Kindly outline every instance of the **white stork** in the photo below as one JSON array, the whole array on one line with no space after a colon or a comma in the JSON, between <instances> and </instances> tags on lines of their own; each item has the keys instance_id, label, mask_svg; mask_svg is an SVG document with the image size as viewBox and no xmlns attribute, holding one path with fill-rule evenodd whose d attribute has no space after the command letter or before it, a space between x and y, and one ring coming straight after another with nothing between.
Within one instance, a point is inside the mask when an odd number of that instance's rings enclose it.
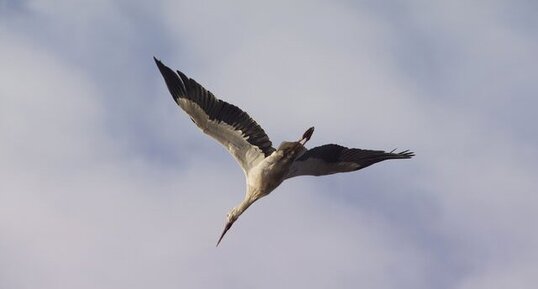
<instances>
[{"instance_id":1,"label":"white stork","mask_svg":"<svg viewBox=\"0 0 538 289\"><path fill-rule=\"evenodd\" d=\"M219 99L195 81L179 71L175 72L160 61L154 58L157 65L175 102L189 115L191 119L201 130L221 143L233 156L244 171L247 186L245 198L227 214L226 225L217 243L217 247L226 233L242 213L257 200L269 194L285 180L296 176L309 175L318 176L359 170L378 162L390 159L409 159L415 154L407 150L397 153L378 150L366 150L354 148L349 148L335 144L327 144L307 150L304 146L314 132L314 127L309 128L297 142L282 142L277 149L273 148L272 144L264 130L245 112L236 106Z\"/></svg>"}]
</instances>

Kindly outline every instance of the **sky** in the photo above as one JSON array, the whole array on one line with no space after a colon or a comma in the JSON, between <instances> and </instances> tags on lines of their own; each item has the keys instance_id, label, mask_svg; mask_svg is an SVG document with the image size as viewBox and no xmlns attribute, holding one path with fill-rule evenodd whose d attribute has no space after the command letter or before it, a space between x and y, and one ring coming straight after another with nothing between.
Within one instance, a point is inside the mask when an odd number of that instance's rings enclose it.
<instances>
[{"instance_id":1,"label":"sky","mask_svg":"<svg viewBox=\"0 0 538 289\"><path fill-rule=\"evenodd\" d=\"M538 88L538 4L534 1L419 1L210 1L0 0L0 287L8 289L97 288L377 288L451 289L534 288L538 282L538 196L538 130L536 116ZM200 132L172 100L153 61L153 56L193 78L219 97L244 109L264 128L276 146L283 140L296 140L310 125L317 128L308 146L330 143L369 149L410 149L417 154L412 160L383 162L358 172L322 177L292 178L247 210L215 249L227 212L243 199L245 186L242 171L223 147Z\"/></svg>"}]
</instances>

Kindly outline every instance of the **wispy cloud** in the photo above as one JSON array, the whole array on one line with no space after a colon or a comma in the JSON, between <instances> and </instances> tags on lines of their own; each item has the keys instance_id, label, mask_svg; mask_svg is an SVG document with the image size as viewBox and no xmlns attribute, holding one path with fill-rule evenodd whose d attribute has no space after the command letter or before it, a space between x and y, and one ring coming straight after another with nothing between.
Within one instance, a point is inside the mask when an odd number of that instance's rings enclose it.
<instances>
[{"instance_id":1,"label":"wispy cloud","mask_svg":"<svg viewBox=\"0 0 538 289\"><path fill-rule=\"evenodd\" d=\"M343 288L531 288L538 281L532 269L538 267L538 236L531 223L538 217L536 165L537 161L535 117L537 50L535 4L519 1L455 1L448 3L413 2L275 1L262 4L249 2L187 1L56 1L4 1L0 3L0 174L0 284L2 288L208 288L338 287ZM150 57L155 56L193 77L217 95L247 110L266 129L274 143L298 137L307 126L316 125L312 145L334 142L363 148L410 148L418 154L414 160L386 162L353 174L291 180L244 214L218 249L213 248L228 210L240 200L244 192L243 175L221 146L201 134L173 103Z\"/></svg>"}]
</instances>

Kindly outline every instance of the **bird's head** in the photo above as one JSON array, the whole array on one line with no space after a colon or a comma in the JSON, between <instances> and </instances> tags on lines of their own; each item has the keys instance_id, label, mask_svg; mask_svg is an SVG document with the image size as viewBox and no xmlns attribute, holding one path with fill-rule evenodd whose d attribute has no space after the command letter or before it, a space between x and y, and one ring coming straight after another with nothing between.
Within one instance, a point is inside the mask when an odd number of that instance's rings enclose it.
<instances>
[{"instance_id":1,"label":"bird's head","mask_svg":"<svg viewBox=\"0 0 538 289\"><path fill-rule=\"evenodd\" d=\"M236 208L233 208L227 215L226 219L226 223L223 231L218 241L216 246L218 246L221 241L228 230L232 227L233 223L237 220L240 214Z\"/></svg>"}]
</instances>

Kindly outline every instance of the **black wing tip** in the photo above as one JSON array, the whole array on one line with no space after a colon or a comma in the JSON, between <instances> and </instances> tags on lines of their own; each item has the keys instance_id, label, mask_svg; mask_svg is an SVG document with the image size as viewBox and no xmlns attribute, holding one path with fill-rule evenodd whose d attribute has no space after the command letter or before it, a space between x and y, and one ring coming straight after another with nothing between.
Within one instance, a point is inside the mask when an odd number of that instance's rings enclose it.
<instances>
[{"instance_id":1,"label":"black wing tip","mask_svg":"<svg viewBox=\"0 0 538 289\"><path fill-rule=\"evenodd\" d=\"M388 153L395 157L399 158L400 159L409 159L415 156L415 153L409 150L406 150L396 153L393 152L397 149L395 149Z\"/></svg>"},{"instance_id":2,"label":"black wing tip","mask_svg":"<svg viewBox=\"0 0 538 289\"><path fill-rule=\"evenodd\" d=\"M170 77L170 73L171 71L173 75L174 73L172 69L171 69L160 61L160 60L155 57L153 57L154 60L156 64L159 69L159 70L165 79L165 80Z\"/></svg>"},{"instance_id":3,"label":"black wing tip","mask_svg":"<svg viewBox=\"0 0 538 289\"><path fill-rule=\"evenodd\" d=\"M158 59L155 57L153 57L156 64L160 72L163 77L168 88L175 102L178 103L179 98L182 98L186 96L187 90L185 84L185 80L181 77L185 77L184 74L177 74L170 68L164 64Z\"/></svg>"},{"instance_id":4,"label":"black wing tip","mask_svg":"<svg viewBox=\"0 0 538 289\"><path fill-rule=\"evenodd\" d=\"M157 59L154 55L153 58L157 66L161 72L162 74L163 72L163 70L169 69L168 67L161 62L161 60Z\"/></svg>"}]
</instances>

